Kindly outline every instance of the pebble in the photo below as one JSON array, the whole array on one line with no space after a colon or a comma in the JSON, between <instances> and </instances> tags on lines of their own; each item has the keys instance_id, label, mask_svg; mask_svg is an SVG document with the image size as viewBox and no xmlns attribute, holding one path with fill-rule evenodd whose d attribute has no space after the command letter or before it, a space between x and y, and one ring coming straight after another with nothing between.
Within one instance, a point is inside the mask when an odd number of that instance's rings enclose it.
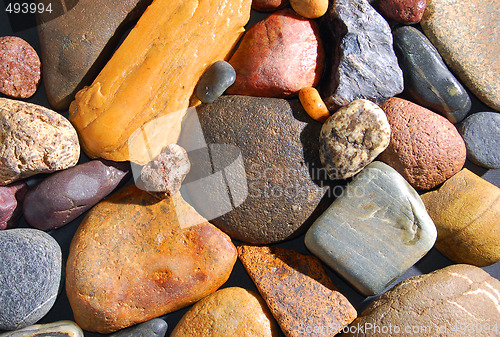
<instances>
[{"instance_id":1,"label":"pebble","mask_svg":"<svg viewBox=\"0 0 500 337\"><path fill-rule=\"evenodd\" d=\"M295 12L302 16L306 18L313 19L319 18L325 14L328 8L328 0L290 0L291 6Z\"/></svg>"},{"instance_id":2,"label":"pebble","mask_svg":"<svg viewBox=\"0 0 500 337\"><path fill-rule=\"evenodd\" d=\"M0 186L0 230L13 228L17 226L17 222L21 216L22 210L22 206L28 187L25 182L21 181L5 186Z\"/></svg>"},{"instance_id":3,"label":"pebble","mask_svg":"<svg viewBox=\"0 0 500 337\"><path fill-rule=\"evenodd\" d=\"M288 6L289 4L289 0L252 0L252 9L254 9L260 11L269 12L278 10Z\"/></svg>"},{"instance_id":4,"label":"pebble","mask_svg":"<svg viewBox=\"0 0 500 337\"><path fill-rule=\"evenodd\" d=\"M422 18L427 4L427 0L379 0L379 7L380 12L388 18L399 23L407 25L415 24L419 22Z\"/></svg>"},{"instance_id":5,"label":"pebble","mask_svg":"<svg viewBox=\"0 0 500 337\"><path fill-rule=\"evenodd\" d=\"M424 204L416 192L394 169L383 163L376 161L369 165L356 176L343 192L333 203L314 223L305 235L305 243L308 249L338 273L363 295L368 296L380 293L430 250L434 245L437 235L435 226L426 211Z\"/></svg>"},{"instance_id":6,"label":"pebble","mask_svg":"<svg viewBox=\"0 0 500 337\"><path fill-rule=\"evenodd\" d=\"M48 313L55 301L60 287L62 268L62 255L60 246L50 235L35 229L20 228L0 231L0 277L1 281L0 286L0 330L14 330L26 327L35 323Z\"/></svg>"},{"instance_id":7,"label":"pebble","mask_svg":"<svg viewBox=\"0 0 500 337\"><path fill-rule=\"evenodd\" d=\"M472 264L478 266L487 266L500 261L500 200L500 188L490 183L468 170L464 169L443 184L439 189L423 194L422 199L438 230L438 237L435 248L454 262Z\"/></svg>"},{"instance_id":8,"label":"pebble","mask_svg":"<svg viewBox=\"0 0 500 337\"><path fill-rule=\"evenodd\" d=\"M49 337L47 336L56 337L84 337L84 334L80 327L71 321L59 321L53 323L32 325L21 329L4 333L0 333L0 337Z\"/></svg>"},{"instance_id":9,"label":"pebble","mask_svg":"<svg viewBox=\"0 0 500 337\"><path fill-rule=\"evenodd\" d=\"M467 158L476 164L491 169L500 168L500 114L497 112L479 112L467 117L459 127L459 131L465 142L467 150Z\"/></svg>"},{"instance_id":10,"label":"pebble","mask_svg":"<svg viewBox=\"0 0 500 337\"><path fill-rule=\"evenodd\" d=\"M405 89L417 103L433 111L441 114L447 118L453 124L460 122L466 117L471 108L471 101L468 94L464 88L448 69L438 52L425 35L415 28L410 26L406 27L400 27L394 30L394 46L403 70L405 82Z\"/></svg>"},{"instance_id":11,"label":"pebble","mask_svg":"<svg viewBox=\"0 0 500 337\"><path fill-rule=\"evenodd\" d=\"M144 322L132 327L121 330L109 336L111 337L164 337L168 328L168 324L164 320L159 318L156 318L151 320Z\"/></svg>"},{"instance_id":12,"label":"pebble","mask_svg":"<svg viewBox=\"0 0 500 337\"><path fill-rule=\"evenodd\" d=\"M264 301L257 293L238 287L231 287L229 288L221 289L198 302L184 315L170 335L170 337L202 337L211 336L266 337L276 337L280 336L278 328Z\"/></svg>"},{"instance_id":13,"label":"pebble","mask_svg":"<svg viewBox=\"0 0 500 337\"><path fill-rule=\"evenodd\" d=\"M389 144L391 132L389 123L383 110L369 100L360 99L352 102L348 105L341 108L324 123L322 127L319 140L320 144L320 149L319 153L322 164L326 169L329 176L333 179L344 179L352 177L375 159L380 153L386 149Z\"/></svg>"},{"instance_id":14,"label":"pebble","mask_svg":"<svg viewBox=\"0 0 500 337\"><path fill-rule=\"evenodd\" d=\"M389 147L377 158L396 169L416 190L427 190L439 185L461 170L466 160L466 150L464 141L453 124L443 117L425 108L404 99L394 97L387 100L381 107L386 113L391 129L391 139Z\"/></svg>"},{"instance_id":15,"label":"pebble","mask_svg":"<svg viewBox=\"0 0 500 337\"><path fill-rule=\"evenodd\" d=\"M200 79L196 89L196 95L201 102L206 103L212 103L224 93L228 87L229 87L236 81L236 73L233 67L227 61L217 61L208 69Z\"/></svg>"},{"instance_id":16,"label":"pebble","mask_svg":"<svg viewBox=\"0 0 500 337\"><path fill-rule=\"evenodd\" d=\"M312 87L304 87L299 92L299 99L304 109L311 118L322 123L323 123L331 116L319 93L316 88Z\"/></svg>"}]
</instances>

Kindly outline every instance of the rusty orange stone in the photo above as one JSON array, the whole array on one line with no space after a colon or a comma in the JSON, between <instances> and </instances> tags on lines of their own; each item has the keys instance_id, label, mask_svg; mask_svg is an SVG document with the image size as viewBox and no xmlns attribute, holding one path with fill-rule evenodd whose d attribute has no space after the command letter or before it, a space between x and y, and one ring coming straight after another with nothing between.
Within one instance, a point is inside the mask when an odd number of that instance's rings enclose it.
<instances>
[{"instance_id":1,"label":"rusty orange stone","mask_svg":"<svg viewBox=\"0 0 500 337\"><path fill-rule=\"evenodd\" d=\"M299 92L299 99L304 109L310 117L317 121L324 123L330 116L329 111L316 88L312 87L304 87Z\"/></svg>"}]
</instances>

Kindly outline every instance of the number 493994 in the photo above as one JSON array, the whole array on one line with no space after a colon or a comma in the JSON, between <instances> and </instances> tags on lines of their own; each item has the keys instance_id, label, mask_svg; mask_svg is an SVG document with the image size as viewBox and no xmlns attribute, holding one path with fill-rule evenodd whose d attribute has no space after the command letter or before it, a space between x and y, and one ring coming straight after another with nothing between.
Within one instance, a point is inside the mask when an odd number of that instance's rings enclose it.
<instances>
[{"instance_id":1,"label":"number 493994","mask_svg":"<svg viewBox=\"0 0 500 337\"><path fill-rule=\"evenodd\" d=\"M5 10L9 13L12 14L12 13L17 14L21 13L22 14L26 14L30 13L32 13L30 14L47 12L52 13L52 7L50 2L46 5L42 3L38 3L31 2L33 3L8 3L8 4Z\"/></svg>"}]
</instances>

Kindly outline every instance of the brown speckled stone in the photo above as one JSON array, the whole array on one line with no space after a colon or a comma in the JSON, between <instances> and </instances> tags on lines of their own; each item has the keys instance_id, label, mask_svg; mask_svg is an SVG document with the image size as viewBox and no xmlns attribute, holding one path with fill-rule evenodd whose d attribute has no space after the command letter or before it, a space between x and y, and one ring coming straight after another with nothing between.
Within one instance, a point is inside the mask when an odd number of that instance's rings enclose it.
<instances>
[{"instance_id":1,"label":"brown speckled stone","mask_svg":"<svg viewBox=\"0 0 500 337\"><path fill-rule=\"evenodd\" d=\"M238 249L238 255L281 328L287 337L304 336L314 331L316 337L333 336L356 318L357 312L343 295L337 290L318 259L312 256L300 254L289 249L240 245Z\"/></svg>"},{"instance_id":2,"label":"brown speckled stone","mask_svg":"<svg viewBox=\"0 0 500 337\"><path fill-rule=\"evenodd\" d=\"M500 19L500 3L496 0L429 0L421 22L424 32L438 50L448 66L477 97L487 105L500 111L500 83L498 79L500 74L500 62L498 56L500 52L500 27L498 23Z\"/></svg>"}]
</instances>

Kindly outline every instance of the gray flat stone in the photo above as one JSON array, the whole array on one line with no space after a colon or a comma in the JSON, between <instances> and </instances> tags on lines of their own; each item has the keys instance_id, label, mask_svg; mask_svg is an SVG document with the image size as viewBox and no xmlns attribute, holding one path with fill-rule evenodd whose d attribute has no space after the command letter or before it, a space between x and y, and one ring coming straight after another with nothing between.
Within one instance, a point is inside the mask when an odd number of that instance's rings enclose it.
<instances>
[{"instance_id":1,"label":"gray flat stone","mask_svg":"<svg viewBox=\"0 0 500 337\"><path fill-rule=\"evenodd\" d=\"M109 336L111 337L164 337L166 332L168 328L168 324L164 320L159 318L153 319L132 327L122 330Z\"/></svg>"},{"instance_id":2,"label":"gray flat stone","mask_svg":"<svg viewBox=\"0 0 500 337\"><path fill-rule=\"evenodd\" d=\"M44 324L38 324L29 326L21 329L0 334L0 337L84 337L84 334L80 327L75 323L71 321L59 321L54 323Z\"/></svg>"}]
</instances>

